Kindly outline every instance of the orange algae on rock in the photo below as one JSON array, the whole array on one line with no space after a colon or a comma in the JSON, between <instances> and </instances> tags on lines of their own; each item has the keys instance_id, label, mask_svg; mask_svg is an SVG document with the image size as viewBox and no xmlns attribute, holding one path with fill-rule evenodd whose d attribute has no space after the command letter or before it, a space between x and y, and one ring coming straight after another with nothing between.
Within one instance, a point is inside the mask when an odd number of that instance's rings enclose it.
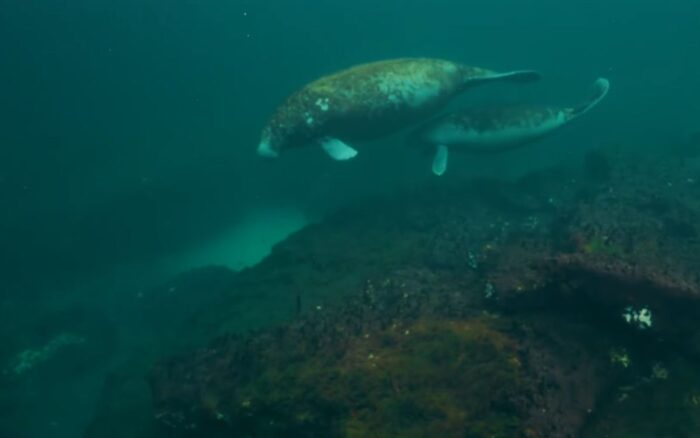
<instances>
[{"instance_id":1,"label":"orange algae on rock","mask_svg":"<svg viewBox=\"0 0 700 438\"><path fill-rule=\"evenodd\" d=\"M421 320L407 326L395 325L375 333L361 333L345 342L345 354L337 355L330 351L289 361L289 357L270 367L241 390L241 409L260 412L277 411L274 417L283 417L286 430L320 426L335 436L424 436L431 433L474 436L512 436L518 425L516 412L509 399L518 383L519 362L515 355L515 343L491 326L487 319L481 318L467 321ZM320 413L331 414L334 420L327 424L328 418L321 418Z\"/></svg>"},{"instance_id":2,"label":"orange algae on rock","mask_svg":"<svg viewBox=\"0 0 700 438\"><path fill-rule=\"evenodd\" d=\"M195 409L200 410L199 421L206 419L198 428L225 429L231 426L241 435L267 436L277 433L308 436L382 437L439 434L443 436L509 437L522 435L521 424L525 412L513 401L526 390L516 342L498 327L501 322L497 317L482 316L463 320L422 318L407 324L393 324L379 330L367 331L361 330L325 348L315 348L287 341L266 350L253 360L256 371L238 381L230 374L221 379L232 385L221 386L215 370L208 370L210 381L200 385L198 389L200 400ZM191 401L192 394L184 396Z\"/></svg>"},{"instance_id":3,"label":"orange algae on rock","mask_svg":"<svg viewBox=\"0 0 700 438\"><path fill-rule=\"evenodd\" d=\"M510 400L518 383L519 363L515 355L515 343L481 319L466 321L421 320L407 327L392 327L374 337L358 337L341 364L343 386L358 385L364 399L355 404L350 416L343 419L342 428L346 436L423 436L434 433L451 436L508 436L517 429L517 416Z\"/></svg>"}]
</instances>

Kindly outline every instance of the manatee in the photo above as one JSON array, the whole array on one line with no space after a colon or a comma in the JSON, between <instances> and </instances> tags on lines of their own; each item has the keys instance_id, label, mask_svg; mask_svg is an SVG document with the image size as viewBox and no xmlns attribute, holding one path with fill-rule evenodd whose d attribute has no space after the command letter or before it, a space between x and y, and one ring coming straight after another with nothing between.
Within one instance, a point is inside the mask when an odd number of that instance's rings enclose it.
<instances>
[{"instance_id":1,"label":"manatee","mask_svg":"<svg viewBox=\"0 0 700 438\"><path fill-rule=\"evenodd\" d=\"M476 153L495 153L510 150L530 143L565 125L589 111L605 97L609 89L609 80L599 77L592 86L590 96L584 102L572 107L510 105L468 108L436 117L420 126L409 135L410 144L427 145L435 148L432 169L434 174L441 175L446 171L448 160L448 150L452 149Z\"/></svg>"},{"instance_id":2,"label":"manatee","mask_svg":"<svg viewBox=\"0 0 700 438\"><path fill-rule=\"evenodd\" d=\"M529 70L500 73L481 68L465 66L448 60L420 58L405 58L363 64L323 77L310 83L291 95L276 109L262 132L258 153L265 157L277 157L282 151L308 145L318 144L335 160L348 160L358 153L350 144L379 138L424 121L434 115L454 97L472 86L487 82L496 81L528 82L540 79L540 74Z\"/></svg>"}]
</instances>

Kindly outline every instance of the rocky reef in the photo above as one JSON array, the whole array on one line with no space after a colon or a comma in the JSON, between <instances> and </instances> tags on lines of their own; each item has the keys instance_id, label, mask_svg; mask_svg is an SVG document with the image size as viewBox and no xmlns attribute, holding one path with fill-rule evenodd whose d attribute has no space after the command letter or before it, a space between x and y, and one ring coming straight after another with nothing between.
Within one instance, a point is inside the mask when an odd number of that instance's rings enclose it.
<instances>
[{"instance_id":1,"label":"rocky reef","mask_svg":"<svg viewBox=\"0 0 700 438\"><path fill-rule=\"evenodd\" d=\"M336 308L318 311L285 327L251 336L221 338L204 349L162 362L151 372L156 408L155 416L164 428L182 432L184 436L419 436L435 433L445 436L503 437L520 436L570 436L581 427L608 380L616 374L616 364L609 359L608 351L614 345L598 327L572 322L563 330L555 330L553 319L533 321L476 310L469 289L449 278L420 269L398 270L377 281L368 281L358 296ZM587 343L574 342L583 337Z\"/></svg>"},{"instance_id":2,"label":"rocky reef","mask_svg":"<svg viewBox=\"0 0 700 438\"><path fill-rule=\"evenodd\" d=\"M258 266L235 275L219 299L178 328L189 346L158 361L149 373L153 407L151 428L142 436L195 437L317 437L414 436L509 437L692 437L700 433L700 342L697 319L700 309L700 188L690 168L671 161L610 160L601 153L587 157L583 172L543 171L510 183L493 180L455 181L393 197L363 202L293 235Z\"/></svg>"}]
</instances>

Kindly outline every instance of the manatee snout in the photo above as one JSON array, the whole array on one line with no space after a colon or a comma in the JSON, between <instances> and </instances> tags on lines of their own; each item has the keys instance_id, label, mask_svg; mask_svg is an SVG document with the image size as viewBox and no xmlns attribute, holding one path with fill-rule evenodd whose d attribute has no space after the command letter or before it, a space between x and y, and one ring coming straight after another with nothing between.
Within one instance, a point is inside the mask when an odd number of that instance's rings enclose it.
<instances>
[{"instance_id":1,"label":"manatee snout","mask_svg":"<svg viewBox=\"0 0 700 438\"><path fill-rule=\"evenodd\" d=\"M276 159L279 155L279 148L275 147L271 137L268 135L263 135L259 144L257 150L258 155L267 159Z\"/></svg>"}]
</instances>

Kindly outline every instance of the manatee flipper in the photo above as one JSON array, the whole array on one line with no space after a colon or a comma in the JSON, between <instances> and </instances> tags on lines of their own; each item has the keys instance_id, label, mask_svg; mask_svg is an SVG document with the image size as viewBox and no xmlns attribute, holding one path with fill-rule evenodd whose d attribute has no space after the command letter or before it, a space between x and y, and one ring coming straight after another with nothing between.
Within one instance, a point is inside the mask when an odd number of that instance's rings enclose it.
<instances>
[{"instance_id":1,"label":"manatee flipper","mask_svg":"<svg viewBox=\"0 0 700 438\"><path fill-rule=\"evenodd\" d=\"M341 161L350 159L356 156L358 152L356 150L340 140L336 138L327 137L319 141L321 146L329 156L335 160Z\"/></svg>"},{"instance_id":2,"label":"manatee flipper","mask_svg":"<svg viewBox=\"0 0 700 438\"><path fill-rule=\"evenodd\" d=\"M611 85L608 80L604 78L599 78L594 83L590 91L590 95L587 100L574 107L570 111L569 118L572 119L583 115L597 105L607 94Z\"/></svg>"},{"instance_id":3,"label":"manatee flipper","mask_svg":"<svg viewBox=\"0 0 700 438\"><path fill-rule=\"evenodd\" d=\"M468 82L478 82L505 81L521 83L535 82L541 79L541 73L533 70L517 70L519 71L503 72L489 72L489 73L479 77L470 78Z\"/></svg>"},{"instance_id":4,"label":"manatee flipper","mask_svg":"<svg viewBox=\"0 0 700 438\"><path fill-rule=\"evenodd\" d=\"M448 147L444 145L437 145L435 153L432 164L432 171L435 175L439 176L443 175L446 170L448 162Z\"/></svg>"}]
</instances>

